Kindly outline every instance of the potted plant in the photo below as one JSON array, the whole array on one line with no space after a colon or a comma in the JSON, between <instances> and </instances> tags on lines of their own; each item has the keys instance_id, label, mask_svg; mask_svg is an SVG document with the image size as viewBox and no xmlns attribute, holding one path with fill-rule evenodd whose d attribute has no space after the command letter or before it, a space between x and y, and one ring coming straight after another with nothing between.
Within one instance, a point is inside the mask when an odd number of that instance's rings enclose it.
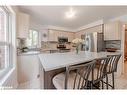
<instances>
[{"instance_id":1,"label":"potted plant","mask_svg":"<svg viewBox=\"0 0 127 95\"><path fill-rule=\"evenodd\" d=\"M76 54L78 54L80 49L79 50L79 46L85 41L83 39L77 38L75 39L71 42L75 45L76 49Z\"/></svg>"}]
</instances>

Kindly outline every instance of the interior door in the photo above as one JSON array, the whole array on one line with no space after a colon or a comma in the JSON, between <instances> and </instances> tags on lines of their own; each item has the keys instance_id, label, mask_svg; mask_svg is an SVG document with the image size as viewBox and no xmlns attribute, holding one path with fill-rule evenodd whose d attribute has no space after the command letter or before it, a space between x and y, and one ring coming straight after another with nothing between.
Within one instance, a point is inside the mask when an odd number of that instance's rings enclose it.
<instances>
[{"instance_id":1,"label":"interior door","mask_svg":"<svg viewBox=\"0 0 127 95\"><path fill-rule=\"evenodd\" d=\"M127 29L125 29L125 41L124 50L125 48L124 52L125 60L127 60Z\"/></svg>"}]
</instances>

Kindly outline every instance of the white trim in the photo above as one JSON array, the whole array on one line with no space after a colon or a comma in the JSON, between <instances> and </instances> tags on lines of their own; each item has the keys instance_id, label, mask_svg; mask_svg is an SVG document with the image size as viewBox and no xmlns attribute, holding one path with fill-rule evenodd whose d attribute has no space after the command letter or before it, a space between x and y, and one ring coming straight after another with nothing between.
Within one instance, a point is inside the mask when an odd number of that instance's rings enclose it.
<instances>
[{"instance_id":1,"label":"white trim","mask_svg":"<svg viewBox=\"0 0 127 95\"><path fill-rule=\"evenodd\" d=\"M75 29L71 29L63 27L56 26L50 25L46 25L48 26L44 26L48 28L48 29L61 30L62 30L66 32L66 31L69 32L76 32Z\"/></svg>"},{"instance_id":2,"label":"white trim","mask_svg":"<svg viewBox=\"0 0 127 95\"><path fill-rule=\"evenodd\" d=\"M19 87L18 86L18 82L16 81L12 81L16 79L12 79L15 78L14 74L16 70L16 68L12 67L14 68L9 68L8 71L10 71L6 73L0 81L0 89L11 89Z\"/></svg>"},{"instance_id":3,"label":"white trim","mask_svg":"<svg viewBox=\"0 0 127 95\"><path fill-rule=\"evenodd\" d=\"M42 27L41 28L42 29L48 29L61 30L67 32L77 32L75 30L77 29L72 29L64 27L62 27L51 25L42 25L38 24L38 27ZM30 28L34 29L38 30L36 26L33 24L32 23L33 26ZM33 27L34 25L34 28ZM36 28L35 29L35 27L36 27ZM39 29L40 29L40 28L39 28Z\"/></svg>"},{"instance_id":4,"label":"white trim","mask_svg":"<svg viewBox=\"0 0 127 95\"><path fill-rule=\"evenodd\" d=\"M5 82L15 69L16 68L10 68L12 69L8 69L6 74L4 73L5 74L1 80L0 81L0 86L2 86ZM4 70L3 72L5 72Z\"/></svg>"},{"instance_id":5,"label":"white trim","mask_svg":"<svg viewBox=\"0 0 127 95\"><path fill-rule=\"evenodd\" d=\"M85 29L99 25L104 24L103 20L101 20L103 19L96 21L89 24L83 26L76 29L74 29L63 27L56 26L50 25L42 25L41 27L45 28L43 29L48 29L61 30L67 32L77 32L81 30Z\"/></svg>"},{"instance_id":6,"label":"white trim","mask_svg":"<svg viewBox=\"0 0 127 95\"><path fill-rule=\"evenodd\" d=\"M12 32L8 30L10 30L9 27L10 26L9 21L9 16L10 12L6 6L4 6L0 7L0 9L1 7L3 11L4 9L5 15L6 16L4 20L6 21L4 21L5 23L4 22L5 26L4 27L5 33L4 37L5 35L5 41L1 42L0 43L1 46L7 46L7 50L5 50L5 57L4 68L5 70L2 70L5 71L9 71L7 70L6 69L7 69L11 67L11 63L12 63L10 59L11 59L10 51L11 49L10 48L11 44L10 41L11 43L10 39L11 37L10 32ZM4 74L8 72L3 72ZM4 75L1 73L0 73L0 74ZM2 78L1 76L0 78Z\"/></svg>"},{"instance_id":7,"label":"white trim","mask_svg":"<svg viewBox=\"0 0 127 95\"><path fill-rule=\"evenodd\" d=\"M7 42L0 42L0 45L3 46L7 45L7 46L11 44Z\"/></svg>"},{"instance_id":8,"label":"white trim","mask_svg":"<svg viewBox=\"0 0 127 95\"><path fill-rule=\"evenodd\" d=\"M12 60L13 62L13 66L16 67L15 64L16 66L16 60L15 62L16 58L16 14L13 9L9 6L7 8L9 9L11 14L10 13L11 17L11 40L12 46L12 50L11 54L13 54L13 59Z\"/></svg>"},{"instance_id":9,"label":"white trim","mask_svg":"<svg viewBox=\"0 0 127 95\"><path fill-rule=\"evenodd\" d=\"M124 72L125 70L124 70L125 63L124 63L124 52L125 52L124 47L125 47L125 27L124 26L122 27L122 31L121 32L122 32L121 38L123 38L121 39L121 51L122 51L122 57L123 57L123 59L122 59L122 73L126 73ZM123 24L124 25L124 24Z\"/></svg>"},{"instance_id":10,"label":"white trim","mask_svg":"<svg viewBox=\"0 0 127 95\"><path fill-rule=\"evenodd\" d=\"M84 29L85 29L99 25L100 25L104 23L102 19L97 21L96 21L86 25L78 28L77 30L76 28L76 32L80 31Z\"/></svg>"}]
</instances>

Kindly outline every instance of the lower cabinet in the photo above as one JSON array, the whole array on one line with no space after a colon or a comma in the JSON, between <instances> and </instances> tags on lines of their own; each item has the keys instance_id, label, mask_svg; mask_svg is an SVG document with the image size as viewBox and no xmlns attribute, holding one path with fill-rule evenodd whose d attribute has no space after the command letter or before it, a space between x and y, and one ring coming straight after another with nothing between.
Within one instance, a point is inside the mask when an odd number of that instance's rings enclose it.
<instances>
[{"instance_id":1,"label":"lower cabinet","mask_svg":"<svg viewBox=\"0 0 127 95\"><path fill-rule=\"evenodd\" d=\"M19 55L18 58L18 78L19 88L29 88L27 89L32 88L37 88L37 89L41 88L41 67L39 63L38 55Z\"/></svg>"}]
</instances>

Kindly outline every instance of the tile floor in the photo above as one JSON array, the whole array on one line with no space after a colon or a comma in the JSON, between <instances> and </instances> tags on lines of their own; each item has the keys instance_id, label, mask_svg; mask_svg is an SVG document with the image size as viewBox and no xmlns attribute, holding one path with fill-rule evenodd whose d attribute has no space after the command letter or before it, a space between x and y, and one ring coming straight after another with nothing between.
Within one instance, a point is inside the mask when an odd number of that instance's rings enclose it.
<instances>
[{"instance_id":1,"label":"tile floor","mask_svg":"<svg viewBox=\"0 0 127 95\"><path fill-rule=\"evenodd\" d=\"M125 63L125 67L124 65L125 69L124 67L125 72L124 70L125 73L118 78L115 78L115 89L122 89L120 90L125 89L127 89L127 60ZM35 85L35 81L33 86L25 87L26 86L20 87L17 89L35 89L34 85L35 87ZM106 86L105 85L105 87L106 87ZM36 87L36 89L37 89L37 88Z\"/></svg>"},{"instance_id":2,"label":"tile floor","mask_svg":"<svg viewBox=\"0 0 127 95\"><path fill-rule=\"evenodd\" d=\"M115 79L115 85L116 89L127 89L127 62L126 60L124 67L125 72L124 70L125 73L120 77Z\"/></svg>"}]
</instances>

